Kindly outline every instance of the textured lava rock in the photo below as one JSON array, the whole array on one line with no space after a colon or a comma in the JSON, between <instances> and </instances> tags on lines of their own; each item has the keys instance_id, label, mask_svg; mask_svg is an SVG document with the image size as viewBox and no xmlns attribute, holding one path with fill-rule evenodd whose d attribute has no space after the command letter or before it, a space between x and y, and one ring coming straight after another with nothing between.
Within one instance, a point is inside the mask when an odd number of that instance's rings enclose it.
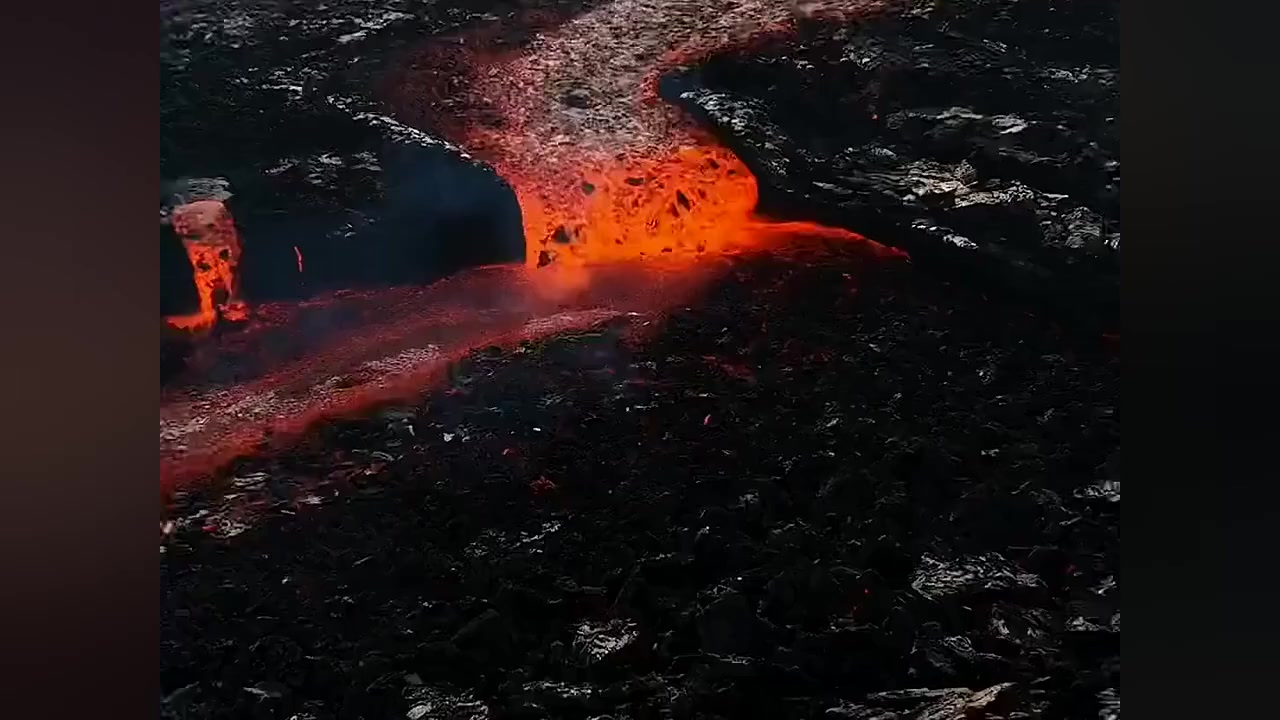
<instances>
[{"instance_id":1,"label":"textured lava rock","mask_svg":"<svg viewBox=\"0 0 1280 720\"><path fill-rule=\"evenodd\" d=\"M910 252L918 264L991 287L998 284L1047 302L1072 320L1117 325L1119 275L1118 38L1117 3L1112 0L995 2L965 0L943 3L917 3L913 9L833 31L822 29L763 57L725 57L667 83L666 94L705 121L747 162L761 182L764 209L779 216L814 218L843 225Z\"/></svg>"}]
</instances>

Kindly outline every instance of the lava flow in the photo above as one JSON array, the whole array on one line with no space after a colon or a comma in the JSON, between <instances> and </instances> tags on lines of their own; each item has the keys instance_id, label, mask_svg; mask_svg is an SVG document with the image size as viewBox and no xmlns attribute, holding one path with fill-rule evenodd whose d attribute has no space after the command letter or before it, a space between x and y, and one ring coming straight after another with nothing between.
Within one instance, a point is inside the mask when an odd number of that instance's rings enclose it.
<instances>
[{"instance_id":1,"label":"lava flow","mask_svg":"<svg viewBox=\"0 0 1280 720\"><path fill-rule=\"evenodd\" d=\"M236 333L206 338L183 377L161 392L160 435L162 485L168 487L201 477L269 439L287 441L319 419L360 411L372 405L410 397L445 375L452 364L477 347L505 345L617 321L632 337L654 328L662 309L692 300L718 268L710 261L672 271L671 264L660 260L644 263L623 263L597 269L591 284L570 295L543 292L538 274L518 266L479 267L424 288L403 287L365 293L347 293L300 303L255 307L254 321Z\"/></svg>"},{"instance_id":2,"label":"lava flow","mask_svg":"<svg viewBox=\"0 0 1280 720\"><path fill-rule=\"evenodd\" d=\"M659 255L686 257L761 246L769 237L795 232L859 239L855 234L806 223L788 223L782 228L755 216L757 181L742 161L657 95L662 75L710 56L790 34L800 18L854 18L884 7L887 3L844 0L617 0L598 6L533 39L523 50L507 53L472 47L491 40L492 32L431 46L397 82L390 99L398 114L447 136L489 163L512 185L522 209L529 265L553 263L579 266Z\"/></svg>"},{"instance_id":3,"label":"lava flow","mask_svg":"<svg viewBox=\"0 0 1280 720\"><path fill-rule=\"evenodd\" d=\"M238 296L238 271L242 250L240 240L230 213L222 202L215 200L201 200L178 207L173 211L172 224L186 250L193 269L194 283L198 293L199 309L196 313L168 318L169 324L180 329L198 332L212 327L220 318L232 321L247 320L248 307Z\"/></svg>"},{"instance_id":4,"label":"lava flow","mask_svg":"<svg viewBox=\"0 0 1280 720\"><path fill-rule=\"evenodd\" d=\"M571 19L514 52L470 51L487 36L431 42L417 62L396 77L390 101L398 118L445 135L491 165L512 185L522 210L527 250L525 268L480 269L420 290L388 290L370 302L369 318L325 331L306 348L285 351L250 376L173 388L162 396L161 445L164 473L171 482L205 471L251 448L268 431L299 431L314 418L357 409L421 387L457 357L475 347L541 336L637 314L650 318L690 299L716 275L716 257L732 251L759 249L795 234L863 242L873 251L887 250L853 233L804 222L775 223L756 216L757 181L742 161L657 95L658 79L670 70L792 30L798 18L825 14L848 19L884 5L853 0L614 0ZM254 324L235 354L251 354L279 344L281 335L306 334L315 317L302 308L280 310L282 334ZM201 285L202 317L217 317L212 289L220 283L233 291L238 242L207 275L215 281ZM365 302L347 297L330 301L331 312ZM195 366L196 374L219 365L214 363ZM198 283L203 271L194 254ZM259 307L254 318L271 314Z\"/></svg>"}]
</instances>

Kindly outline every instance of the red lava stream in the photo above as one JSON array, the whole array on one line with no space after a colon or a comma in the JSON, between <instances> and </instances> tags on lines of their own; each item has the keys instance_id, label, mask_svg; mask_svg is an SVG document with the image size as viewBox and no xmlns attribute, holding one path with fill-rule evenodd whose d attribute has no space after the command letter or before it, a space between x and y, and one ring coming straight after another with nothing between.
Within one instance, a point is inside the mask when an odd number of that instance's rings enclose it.
<instances>
[{"instance_id":1,"label":"red lava stream","mask_svg":"<svg viewBox=\"0 0 1280 720\"><path fill-rule=\"evenodd\" d=\"M477 269L425 288L405 288L317 302L335 306L363 304L375 319L348 330L331 330L307 357L284 360L249 381L197 384L162 392L160 431L162 482L167 487L205 475L236 456L251 451L267 433L287 438L321 417L350 412L419 391L441 375L451 362L474 348L545 336L623 316L651 324L666 310L692 301L722 265L716 258L727 253L761 251L796 234L871 243L850 232L807 223L772 223L753 214L758 199L756 179L738 158L657 96L657 81L665 72L790 31L799 17L826 16L847 19L884 8L885 3L844 0L614 0L534 37L520 51L495 53L478 46L484 33L428 43L417 66L398 75L389 101L399 118L446 136L495 168L513 187L525 218L526 266ZM279 329L300 332L305 307L253 307L254 319L239 342L249 349ZM464 90L441 99L439 91L442 69L456 74Z\"/></svg>"}]
</instances>

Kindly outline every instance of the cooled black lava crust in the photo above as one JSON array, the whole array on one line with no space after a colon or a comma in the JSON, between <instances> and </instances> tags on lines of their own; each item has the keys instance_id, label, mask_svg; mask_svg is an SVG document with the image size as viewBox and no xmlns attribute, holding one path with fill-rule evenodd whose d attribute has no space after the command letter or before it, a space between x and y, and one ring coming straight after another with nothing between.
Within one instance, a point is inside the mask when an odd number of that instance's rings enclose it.
<instances>
[{"instance_id":1,"label":"cooled black lava crust","mask_svg":"<svg viewBox=\"0 0 1280 720\"><path fill-rule=\"evenodd\" d=\"M914 261L874 260L850 244L740 259L704 298L664 320L657 335L638 344L612 326L510 350L479 351L458 367L450 384L403 405L317 428L291 451L242 461L207 486L172 498L162 554L162 714L172 718L1060 718L1119 717L1119 339L1108 335L1118 295L1118 148L1114 2L960 0L920 4L914 15L814 34L757 59L719 58L664 89L721 135L756 171L771 211L847 226L911 251ZM226 171L250 216L378 198L333 177L384 177L362 153L383 140L355 128L347 149L289 148L296 176L259 174L282 159L245 147ZM378 67L354 61L322 65L337 35L363 26L323 23L295 8L306 29L287 68L309 68L337 94L359 95ZM186 89L212 84L219 55L193 32L170 63ZM175 174L194 174L221 156L182 156L166 155ZM307 177L344 158L317 196L306 196ZM274 66L260 63L251 94L268 97ZM384 30L407 43L425 19ZM381 7L350 1L326 11L371 13ZM258 176L265 187L300 189L274 207ZM377 30L335 59L380 45ZM259 45L224 57L267 57ZM251 115L276 128L272 109Z\"/></svg>"},{"instance_id":2,"label":"cooled black lava crust","mask_svg":"<svg viewBox=\"0 0 1280 720\"><path fill-rule=\"evenodd\" d=\"M211 490L181 497L172 514L180 523L162 558L164 596L162 678L173 717L390 717L431 701L469 717L818 717L833 707L894 703L867 694L907 688L985 688L1009 681L1001 711L1077 717L1098 711L1119 683L1118 541L1119 477L1118 361L1103 338L1073 335L1018 305L927 279L905 263L870 262L848 248L816 257L745 260L702 304L674 315L658 339L632 349L608 329L512 351L479 353L459 369L455 383L408 407L321 428L293 454L244 462L223 485L231 501ZM252 528L222 540L231 507L263 506ZM896 700L918 709L956 697Z\"/></svg>"}]
</instances>

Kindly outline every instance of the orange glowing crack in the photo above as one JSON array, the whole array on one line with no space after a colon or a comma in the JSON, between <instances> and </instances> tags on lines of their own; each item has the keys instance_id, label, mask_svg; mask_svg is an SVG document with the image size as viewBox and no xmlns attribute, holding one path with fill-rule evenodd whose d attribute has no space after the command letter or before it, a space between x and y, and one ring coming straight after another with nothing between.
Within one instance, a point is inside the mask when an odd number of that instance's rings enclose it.
<instances>
[{"instance_id":1,"label":"orange glowing crack","mask_svg":"<svg viewBox=\"0 0 1280 720\"><path fill-rule=\"evenodd\" d=\"M299 248L295 245L293 248L295 254L298 273L301 274L304 272L304 264L303 255Z\"/></svg>"}]
</instances>

